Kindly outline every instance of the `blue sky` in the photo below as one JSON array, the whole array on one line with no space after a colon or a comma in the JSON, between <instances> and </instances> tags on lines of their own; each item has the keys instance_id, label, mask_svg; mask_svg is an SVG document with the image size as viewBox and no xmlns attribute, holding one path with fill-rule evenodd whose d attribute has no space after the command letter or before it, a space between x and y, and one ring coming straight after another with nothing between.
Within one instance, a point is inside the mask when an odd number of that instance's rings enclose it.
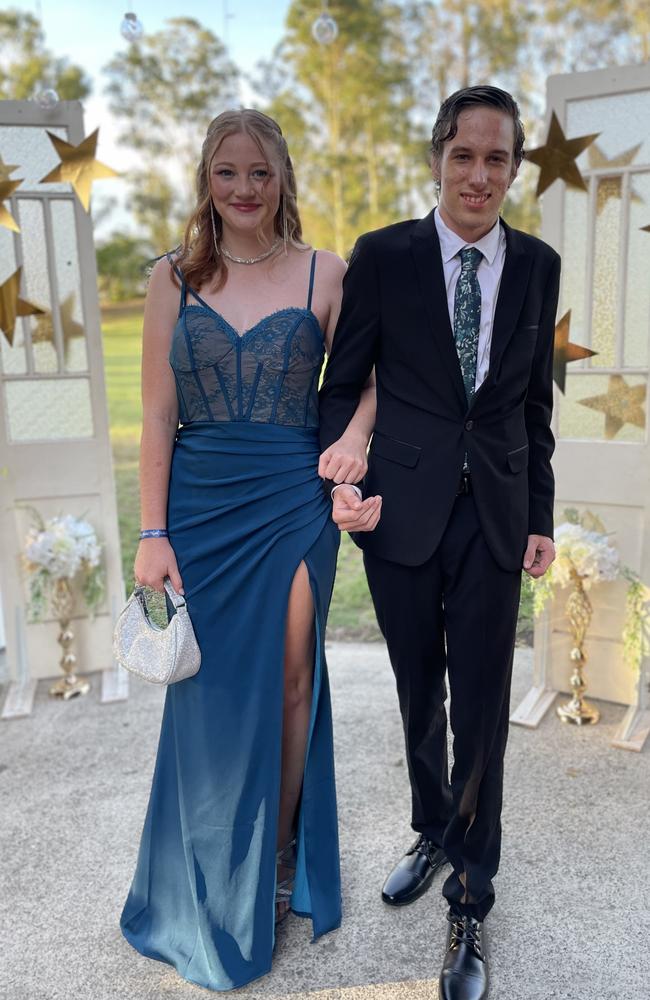
<instances>
[{"instance_id":1,"label":"blue sky","mask_svg":"<svg viewBox=\"0 0 650 1000\"><path fill-rule=\"evenodd\" d=\"M110 3L81 0L8 0L3 6L19 8L40 16L49 46L56 52L97 71L108 61L114 51L127 44L120 35L119 28L125 10L134 10L147 30L152 32L160 29L167 18L178 16L194 17L208 27L223 40L225 36L234 59L243 69L251 69L257 60L268 55L281 35L290 0L189 0L186 4L178 0L124 0Z\"/></svg>"},{"instance_id":2,"label":"blue sky","mask_svg":"<svg viewBox=\"0 0 650 1000\"><path fill-rule=\"evenodd\" d=\"M115 129L102 92L105 84L100 70L117 51L129 44L121 37L119 29L125 10L134 11L143 23L145 31L154 32L162 28L166 19L176 16L193 16L226 42L232 59L244 73L253 71L258 61L269 57L282 34L289 0L131 0L107 3L91 0L9 0L1 5L28 11L40 18L45 32L47 46L58 56L65 56L84 67L93 80L93 94L83 103L86 134L100 125L98 157L119 170L129 165L131 156L117 146ZM100 182L96 187L98 205L104 195L116 194L121 182ZM245 83L242 96L247 99Z\"/></svg>"}]
</instances>

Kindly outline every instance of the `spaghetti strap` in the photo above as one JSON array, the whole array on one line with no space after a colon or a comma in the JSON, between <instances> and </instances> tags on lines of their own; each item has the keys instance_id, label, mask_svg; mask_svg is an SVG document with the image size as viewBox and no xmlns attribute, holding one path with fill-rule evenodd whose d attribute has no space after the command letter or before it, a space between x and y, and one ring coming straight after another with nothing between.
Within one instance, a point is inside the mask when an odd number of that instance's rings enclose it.
<instances>
[{"instance_id":1,"label":"spaghetti strap","mask_svg":"<svg viewBox=\"0 0 650 1000\"><path fill-rule=\"evenodd\" d=\"M306 309L311 310L312 297L313 293L316 259L317 250L314 250L312 254L310 272L307 306Z\"/></svg>"},{"instance_id":2,"label":"spaghetti strap","mask_svg":"<svg viewBox=\"0 0 650 1000\"><path fill-rule=\"evenodd\" d=\"M179 308L178 316L180 317L183 313L186 302L186 288L187 288L184 276L182 272L175 263L170 253L166 253L165 256L176 275L181 280L181 286Z\"/></svg>"},{"instance_id":3,"label":"spaghetti strap","mask_svg":"<svg viewBox=\"0 0 650 1000\"><path fill-rule=\"evenodd\" d=\"M187 291L199 304L205 308L214 312L215 311L191 286L186 285Z\"/></svg>"}]
</instances>

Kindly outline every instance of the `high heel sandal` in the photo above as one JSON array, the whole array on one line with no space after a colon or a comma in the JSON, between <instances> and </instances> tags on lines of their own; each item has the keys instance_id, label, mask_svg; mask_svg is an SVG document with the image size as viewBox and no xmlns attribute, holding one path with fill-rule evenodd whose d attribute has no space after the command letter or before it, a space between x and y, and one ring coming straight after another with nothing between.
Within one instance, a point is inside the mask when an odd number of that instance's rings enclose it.
<instances>
[{"instance_id":1,"label":"high heel sandal","mask_svg":"<svg viewBox=\"0 0 650 1000\"><path fill-rule=\"evenodd\" d=\"M296 861L296 840L295 838L282 849L276 853L276 866L289 870L290 874L283 879L276 882L275 900L276 912L275 922L277 927L290 913L290 903L295 881ZM278 913L278 907L285 903L287 908Z\"/></svg>"}]
</instances>

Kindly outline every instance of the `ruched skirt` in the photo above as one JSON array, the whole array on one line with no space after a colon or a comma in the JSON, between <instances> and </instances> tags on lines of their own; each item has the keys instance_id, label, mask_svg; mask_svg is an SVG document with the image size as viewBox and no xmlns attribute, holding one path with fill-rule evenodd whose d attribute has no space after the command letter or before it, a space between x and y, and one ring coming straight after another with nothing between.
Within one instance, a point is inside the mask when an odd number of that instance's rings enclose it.
<instances>
[{"instance_id":1,"label":"ruched skirt","mask_svg":"<svg viewBox=\"0 0 650 1000\"><path fill-rule=\"evenodd\" d=\"M317 471L319 450L317 430L268 424L207 422L185 425L179 431L172 459L167 522L203 662L196 676L168 687L151 793L133 881L120 922L126 939L143 955L172 964L185 979L213 990L228 990L245 984L270 970L274 939L277 830L281 767L285 625L290 587L301 561L307 565L314 605L316 642L312 706L298 826L297 875L291 910L312 919L314 938L340 925L340 881L330 698L324 647L325 625L334 579L339 538Z\"/></svg>"}]
</instances>

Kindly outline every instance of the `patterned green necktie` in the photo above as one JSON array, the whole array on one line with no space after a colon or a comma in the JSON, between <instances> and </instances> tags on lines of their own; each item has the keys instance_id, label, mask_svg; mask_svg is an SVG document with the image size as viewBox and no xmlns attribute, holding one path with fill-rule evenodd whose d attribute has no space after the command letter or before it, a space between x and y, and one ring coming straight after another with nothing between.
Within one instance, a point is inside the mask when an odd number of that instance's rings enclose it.
<instances>
[{"instance_id":1,"label":"patterned green necktie","mask_svg":"<svg viewBox=\"0 0 650 1000\"><path fill-rule=\"evenodd\" d=\"M454 337L468 404L470 403L475 391L475 385L481 311L481 291L476 271L483 256L480 250L475 247L465 247L460 252L461 270L456 287L454 302Z\"/></svg>"}]
</instances>

